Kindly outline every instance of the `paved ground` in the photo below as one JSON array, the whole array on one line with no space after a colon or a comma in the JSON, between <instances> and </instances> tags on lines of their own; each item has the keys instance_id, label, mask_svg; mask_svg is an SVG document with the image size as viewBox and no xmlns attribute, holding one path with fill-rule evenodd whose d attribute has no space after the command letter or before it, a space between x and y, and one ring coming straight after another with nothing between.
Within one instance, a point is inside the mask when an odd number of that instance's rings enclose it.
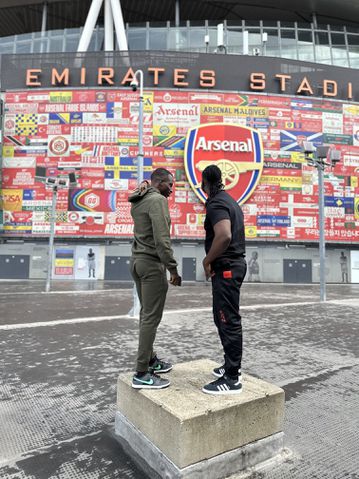
<instances>
[{"instance_id":1,"label":"paved ground","mask_svg":"<svg viewBox=\"0 0 359 479\"><path fill-rule=\"evenodd\" d=\"M44 284L40 282L0 282L0 345L1 349L0 408L0 477L8 479L34 478L39 479L110 479L123 478L144 479L142 474L111 437L114 414L116 380L119 372L132 369L136 348L138 321L126 316L131 304L132 290L114 283L55 283L51 294L43 294ZM359 366L359 285L329 285L327 304L318 304L319 286L244 284L242 292L242 310L245 338L243 369L247 372L284 387L286 394L286 418L285 423L286 445L293 452L288 461L265 472L253 473L252 478L279 479L283 478L359 479L359 401L358 388ZM180 289L170 288L166 313L159 331L157 345L160 354L178 362L207 357L221 361L221 354L210 311L210 286L206 284L190 284Z\"/></svg>"}]
</instances>

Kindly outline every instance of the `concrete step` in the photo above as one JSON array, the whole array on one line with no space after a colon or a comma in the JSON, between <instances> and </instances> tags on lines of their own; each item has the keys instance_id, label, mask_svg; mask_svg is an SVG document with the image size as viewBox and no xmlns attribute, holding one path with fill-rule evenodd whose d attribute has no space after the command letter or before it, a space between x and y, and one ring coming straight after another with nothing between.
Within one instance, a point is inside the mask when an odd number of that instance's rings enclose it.
<instances>
[{"instance_id":1,"label":"concrete step","mask_svg":"<svg viewBox=\"0 0 359 479\"><path fill-rule=\"evenodd\" d=\"M283 448L284 391L279 387L242 373L243 392L239 395L215 396L204 394L201 389L207 383L214 380L211 371L217 364L209 360L198 360L176 365L166 377L171 380L170 388L159 390L136 390L131 387L132 374L121 374L118 380L118 396L115 433L127 452L135 458L146 471L155 471L159 477L179 478L202 477L219 479L268 459L281 452ZM198 471L202 471L204 475L198 477Z\"/></svg>"}]
</instances>

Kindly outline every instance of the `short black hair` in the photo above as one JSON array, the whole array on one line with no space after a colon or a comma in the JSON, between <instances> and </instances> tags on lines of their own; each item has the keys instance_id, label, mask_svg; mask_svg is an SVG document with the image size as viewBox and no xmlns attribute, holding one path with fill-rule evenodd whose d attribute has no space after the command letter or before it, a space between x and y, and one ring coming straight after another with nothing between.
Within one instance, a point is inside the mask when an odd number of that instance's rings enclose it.
<instances>
[{"instance_id":1,"label":"short black hair","mask_svg":"<svg viewBox=\"0 0 359 479\"><path fill-rule=\"evenodd\" d=\"M155 182L159 182L167 180L168 176L173 176L171 172L164 168L158 168L152 172L151 177L151 181Z\"/></svg>"},{"instance_id":2,"label":"short black hair","mask_svg":"<svg viewBox=\"0 0 359 479\"><path fill-rule=\"evenodd\" d=\"M222 173L219 167L213 164L206 167L202 173L202 179L205 180L209 187L210 192L209 193L209 197L213 197L220 191L224 189L224 186L222 182Z\"/></svg>"}]
</instances>

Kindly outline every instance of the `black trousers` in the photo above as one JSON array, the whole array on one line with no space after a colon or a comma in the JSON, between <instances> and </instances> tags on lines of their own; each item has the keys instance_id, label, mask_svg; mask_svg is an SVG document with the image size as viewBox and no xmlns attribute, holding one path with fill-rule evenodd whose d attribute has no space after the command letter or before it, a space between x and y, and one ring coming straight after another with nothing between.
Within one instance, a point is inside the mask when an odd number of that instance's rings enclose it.
<instances>
[{"instance_id":1,"label":"black trousers","mask_svg":"<svg viewBox=\"0 0 359 479\"><path fill-rule=\"evenodd\" d=\"M247 270L246 260L243 258L234 264L228 265L225 270L216 271L212 279L213 313L214 319L224 351L225 369L227 375L236 378L241 367L243 341L242 338L242 332L241 315L239 314L240 298L240 289Z\"/></svg>"}]
</instances>

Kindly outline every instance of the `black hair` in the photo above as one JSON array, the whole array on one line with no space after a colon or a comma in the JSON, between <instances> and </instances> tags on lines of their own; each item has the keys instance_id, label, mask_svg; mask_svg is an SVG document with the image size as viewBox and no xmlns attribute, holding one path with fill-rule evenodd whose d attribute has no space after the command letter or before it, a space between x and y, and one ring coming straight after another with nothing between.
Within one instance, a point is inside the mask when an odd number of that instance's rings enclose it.
<instances>
[{"instance_id":1,"label":"black hair","mask_svg":"<svg viewBox=\"0 0 359 479\"><path fill-rule=\"evenodd\" d=\"M168 176L173 176L172 173L167 170L163 168L158 168L152 172L151 177L151 181L156 183L160 183L162 181L166 181L168 178Z\"/></svg>"},{"instance_id":2,"label":"black hair","mask_svg":"<svg viewBox=\"0 0 359 479\"><path fill-rule=\"evenodd\" d=\"M214 197L218 192L223 190L224 186L222 182L222 173L219 167L213 164L208 166L204 170L202 174L202 180L205 180L208 185L209 189L209 197Z\"/></svg>"}]
</instances>

